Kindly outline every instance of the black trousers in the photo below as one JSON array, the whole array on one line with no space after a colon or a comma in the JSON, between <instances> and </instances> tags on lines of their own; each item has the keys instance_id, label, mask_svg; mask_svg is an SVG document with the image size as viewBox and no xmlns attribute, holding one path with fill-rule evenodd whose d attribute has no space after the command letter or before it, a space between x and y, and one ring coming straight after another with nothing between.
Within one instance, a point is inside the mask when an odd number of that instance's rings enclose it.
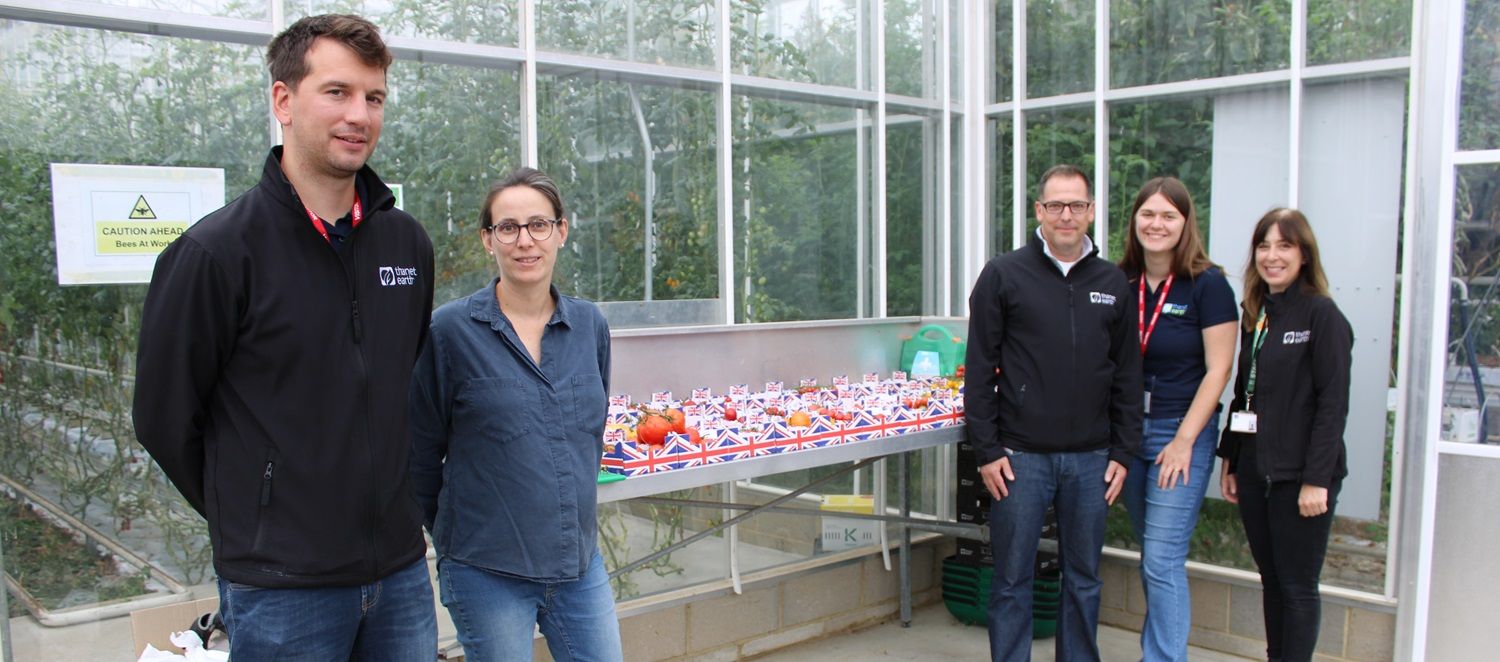
<instances>
[{"instance_id":1,"label":"black trousers","mask_svg":"<svg viewBox=\"0 0 1500 662\"><path fill-rule=\"evenodd\" d=\"M1326 553L1336 500L1341 484L1338 479L1329 487L1328 511L1316 517L1303 517L1297 508L1301 482L1266 482L1265 478L1249 475L1243 469L1255 467L1253 460L1249 463L1241 462L1237 474L1240 514L1252 554L1260 572L1263 589L1263 604L1268 656L1270 660L1299 661L1311 660L1318 638L1321 615L1319 580Z\"/></svg>"}]
</instances>

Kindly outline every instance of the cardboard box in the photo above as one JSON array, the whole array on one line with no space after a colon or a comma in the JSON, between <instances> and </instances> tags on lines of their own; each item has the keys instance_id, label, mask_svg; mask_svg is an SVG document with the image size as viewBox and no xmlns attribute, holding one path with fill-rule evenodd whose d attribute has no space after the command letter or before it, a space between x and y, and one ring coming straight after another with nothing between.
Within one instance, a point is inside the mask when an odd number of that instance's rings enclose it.
<instances>
[{"instance_id":1,"label":"cardboard box","mask_svg":"<svg viewBox=\"0 0 1500 662\"><path fill-rule=\"evenodd\" d=\"M216 596L197 600L134 611L130 615L134 641L135 658L138 658L148 643L160 650L182 654L183 650L171 644L169 637L172 633L188 630L200 615L217 611L219 600Z\"/></svg>"},{"instance_id":2,"label":"cardboard box","mask_svg":"<svg viewBox=\"0 0 1500 662\"><path fill-rule=\"evenodd\" d=\"M878 527L883 523L873 520L845 518L825 515L821 519L820 543L822 551L840 551L875 543L878 539ZM820 509L826 511L874 514L874 502L872 496L862 495L825 495Z\"/></svg>"}]
</instances>

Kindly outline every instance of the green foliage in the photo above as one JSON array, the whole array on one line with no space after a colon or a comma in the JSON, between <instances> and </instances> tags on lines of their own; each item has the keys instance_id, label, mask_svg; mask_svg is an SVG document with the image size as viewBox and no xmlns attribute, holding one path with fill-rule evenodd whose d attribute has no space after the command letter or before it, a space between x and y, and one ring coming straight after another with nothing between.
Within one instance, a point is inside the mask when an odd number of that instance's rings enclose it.
<instances>
[{"instance_id":1,"label":"green foliage","mask_svg":"<svg viewBox=\"0 0 1500 662\"><path fill-rule=\"evenodd\" d=\"M1405 56L1410 53L1412 10L1411 0L1309 0L1307 11L1307 61L1311 66L1380 58Z\"/></svg>"},{"instance_id":2,"label":"green foliage","mask_svg":"<svg viewBox=\"0 0 1500 662\"><path fill-rule=\"evenodd\" d=\"M6 571L46 609L53 610L74 605L81 599L94 602L146 594L146 574L122 574L110 557L90 548L75 538L73 534L53 524L13 498L0 498L0 534L6 554ZM9 617L26 614L19 600L11 600Z\"/></svg>"},{"instance_id":3,"label":"green foliage","mask_svg":"<svg viewBox=\"0 0 1500 662\"><path fill-rule=\"evenodd\" d=\"M1036 98L1093 90L1094 85L1094 2L1090 0L1035 0L1026 2L1027 39L1026 50L1027 97Z\"/></svg>"},{"instance_id":4,"label":"green foliage","mask_svg":"<svg viewBox=\"0 0 1500 662\"><path fill-rule=\"evenodd\" d=\"M1466 4L1462 78L1460 92L1459 143L1461 149L1500 149L1500 76L1495 73L1500 70L1500 4L1483 0L1468 0Z\"/></svg>"},{"instance_id":5,"label":"green foliage","mask_svg":"<svg viewBox=\"0 0 1500 662\"><path fill-rule=\"evenodd\" d=\"M1289 63L1290 2L1285 0L1123 0L1111 3L1110 53L1112 86L1125 87L1223 76L1286 68Z\"/></svg>"}]
</instances>

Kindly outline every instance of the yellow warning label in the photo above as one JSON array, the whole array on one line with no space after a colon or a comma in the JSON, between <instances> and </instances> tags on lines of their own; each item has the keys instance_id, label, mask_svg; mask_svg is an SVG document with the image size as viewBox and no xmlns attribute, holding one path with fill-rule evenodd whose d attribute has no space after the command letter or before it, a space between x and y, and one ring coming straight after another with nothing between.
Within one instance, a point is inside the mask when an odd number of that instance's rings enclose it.
<instances>
[{"instance_id":1,"label":"yellow warning label","mask_svg":"<svg viewBox=\"0 0 1500 662\"><path fill-rule=\"evenodd\" d=\"M145 223L140 222L102 221L95 223L96 252L100 255L127 255L132 254L153 255L157 254L187 229L189 224L185 222L161 221Z\"/></svg>"},{"instance_id":2,"label":"yellow warning label","mask_svg":"<svg viewBox=\"0 0 1500 662\"><path fill-rule=\"evenodd\" d=\"M158 218L142 194L140 194L128 217L133 220L155 220Z\"/></svg>"}]
</instances>

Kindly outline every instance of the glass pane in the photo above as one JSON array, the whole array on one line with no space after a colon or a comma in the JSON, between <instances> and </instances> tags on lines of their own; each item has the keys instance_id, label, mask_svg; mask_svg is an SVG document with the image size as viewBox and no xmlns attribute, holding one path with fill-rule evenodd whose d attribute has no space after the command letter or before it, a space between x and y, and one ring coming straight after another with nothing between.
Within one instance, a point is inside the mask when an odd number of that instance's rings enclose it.
<instances>
[{"instance_id":1,"label":"glass pane","mask_svg":"<svg viewBox=\"0 0 1500 662\"><path fill-rule=\"evenodd\" d=\"M540 48L643 62L709 68L713 67L716 57L718 20L715 0L605 0L585 3L537 2L537 42Z\"/></svg>"},{"instance_id":2,"label":"glass pane","mask_svg":"<svg viewBox=\"0 0 1500 662\"><path fill-rule=\"evenodd\" d=\"M1463 74L1460 90L1460 105L1459 141L1461 149L1471 150L1500 148L1500 72L1500 40L1494 36L1500 33L1500 3L1477 0L1467 0L1465 14L1465 38L1463 46Z\"/></svg>"},{"instance_id":3,"label":"glass pane","mask_svg":"<svg viewBox=\"0 0 1500 662\"><path fill-rule=\"evenodd\" d=\"M1022 242L1030 243L1038 224L1032 204L1039 194L1036 183L1047 169L1054 165L1065 163L1077 166L1092 177L1094 169L1093 142L1094 138L1093 111L1091 107L1084 107L1032 112L1025 116L1027 135L1027 184L1029 190L1028 203L1025 213L1027 220L1027 234ZM1096 197L1100 194L1094 191Z\"/></svg>"},{"instance_id":4,"label":"glass pane","mask_svg":"<svg viewBox=\"0 0 1500 662\"><path fill-rule=\"evenodd\" d=\"M1000 102L1013 100L1014 47L1013 0L997 0L994 4L994 25L993 60L995 64L994 75L994 87L992 98Z\"/></svg>"},{"instance_id":5,"label":"glass pane","mask_svg":"<svg viewBox=\"0 0 1500 662\"><path fill-rule=\"evenodd\" d=\"M964 272L965 256L969 242L965 213L964 139L959 128L961 119L958 115L950 115L949 157L950 175L950 212L948 217L940 220L949 224L951 241L948 257L950 269L950 290L949 315L964 315L970 283Z\"/></svg>"},{"instance_id":6,"label":"glass pane","mask_svg":"<svg viewBox=\"0 0 1500 662\"><path fill-rule=\"evenodd\" d=\"M1290 3L1285 0L1250 0L1243 2L1223 2L1219 0L1121 0L1111 3L1111 83L1113 87L1126 87L1281 69L1289 66Z\"/></svg>"},{"instance_id":7,"label":"glass pane","mask_svg":"<svg viewBox=\"0 0 1500 662\"><path fill-rule=\"evenodd\" d=\"M726 519L723 509L691 508L673 505L642 503L636 500L600 504L598 512L600 549L608 571L612 572L702 531ZM612 577L611 582L617 601L657 594L693 585L722 579L728 576L728 535L711 535L656 559L629 573ZM722 501L722 490L717 485L663 494L659 497L693 500ZM761 547L746 539L741 528L740 554L756 558L767 556ZM772 556L779 561L785 557L800 558L785 553Z\"/></svg>"},{"instance_id":8,"label":"glass pane","mask_svg":"<svg viewBox=\"0 0 1500 662\"><path fill-rule=\"evenodd\" d=\"M222 168L229 198L256 183L269 146L263 48L5 21L0 21L0 33L7 34L5 65L0 74L0 197L7 213L0 263L0 357L0 472L23 486L29 495L9 489L1 502L6 569L48 610L89 606L114 599L166 593L169 581L188 586L212 579L207 528L137 443L131 421L133 353L145 289L142 285L58 286L49 163L87 163ZM102 539L122 544L128 555L100 553ZM69 514L84 524L76 529L54 513ZM21 600L11 599L12 615L26 613Z\"/></svg>"},{"instance_id":9,"label":"glass pane","mask_svg":"<svg viewBox=\"0 0 1500 662\"><path fill-rule=\"evenodd\" d=\"M518 45L518 0L447 0L438 4L421 0L306 0L286 4L287 24L305 16L328 13L351 13L366 17L380 28L384 36L406 36L472 43L512 46Z\"/></svg>"},{"instance_id":10,"label":"glass pane","mask_svg":"<svg viewBox=\"0 0 1500 662\"><path fill-rule=\"evenodd\" d=\"M1488 395L1500 379L1492 366L1500 365L1500 316L1495 315L1495 305L1500 296L1495 287L1500 271L1500 164L1460 166L1457 170L1452 277L1463 285L1453 287L1449 323L1449 357L1443 399L1445 407L1442 438L1451 441L1493 440L1500 437L1500 418L1490 413L1500 411L1488 401Z\"/></svg>"},{"instance_id":11,"label":"glass pane","mask_svg":"<svg viewBox=\"0 0 1500 662\"><path fill-rule=\"evenodd\" d=\"M709 92L606 81L592 74L541 78L538 87L539 157L543 170L553 174L564 191L574 224L556 275L560 289L594 301L715 300L719 299L715 110L716 94ZM714 310L723 310L719 304L703 302ZM693 321L662 319L660 323Z\"/></svg>"},{"instance_id":12,"label":"glass pane","mask_svg":"<svg viewBox=\"0 0 1500 662\"><path fill-rule=\"evenodd\" d=\"M887 118L886 171L886 226L887 316L920 315L931 310L923 304L928 285L924 280L924 264L931 273L937 269L935 218L937 168L930 156L936 153L937 120L928 118L892 115Z\"/></svg>"},{"instance_id":13,"label":"glass pane","mask_svg":"<svg viewBox=\"0 0 1500 662\"><path fill-rule=\"evenodd\" d=\"M270 3L265 1L223 0L86 0L100 5L180 12L206 16L226 17L265 20L269 18Z\"/></svg>"},{"instance_id":14,"label":"glass pane","mask_svg":"<svg viewBox=\"0 0 1500 662\"><path fill-rule=\"evenodd\" d=\"M1094 0L1040 0L1026 3L1027 39L1027 97L1034 98L1089 91L1094 88Z\"/></svg>"},{"instance_id":15,"label":"glass pane","mask_svg":"<svg viewBox=\"0 0 1500 662\"><path fill-rule=\"evenodd\" d=\"M1173 176L1183 181L1193 199L1200 231L1206 247L1209 239L1213 153L1213 104L1208 97L1110 105L1110 199L1109 255L1116 258L1123 255L1125 234L1130 226L1129 213L1140 187L1147 181L1157 176Z\"/></svg>"},{"instance_id":16,"label":"glass pane","mask_svg":"<svg viewBox=\"0 0 1500 662\"><path fill-rule=\"evenodd\" d=\"M869 13L864 0L747 0L733 4L731 29L735 42L731 50L736 72L786 80L868 89L870 39L868 23Z\"/></svg>"},{"instance_id":17,"label":"glass pane","mask_svg":"<svg viewBox=\"0 0 1500 662\"><path fill-rule=\"evenodd\" d=\"M990 168L991 176L987 178L990 188L991 218L989 234L988 257L1012 250L1013 209L1013 168L1014 136L1011 116L994 117L989 122L990 128Z\"/></svg>"},{"instance_id":18,"label":"glass pane","mask_svg":"<svg viewBox=\"0 0 1500 662\"><path fill-rule=\"evenodd\" d=\"M1329 64L1409 55L1412 12L1411 0L1309 0L1307 7L1307 60L1310 65Z\"/></svg>"},{"instance_id":19,"label":"glass pane","mask_svg":"<svg viewBox=\"0 0 1500 662\"><path fill-rule=\"evenodd\" d=\"M736 321L745 322L852 318L857 316L856 258L859 250L857 229L869 210L868 120L862 110L736 96L734 117L735 261L740 280L736 288Z\"/></svg>"},{"instance_id":20,"label":"glass pane","mask_svg":"<svg viewBox=\"0 0 1500 662\"><path fill-rule=\"evenodd\" d=\"M936 97L938 81L934 76L937 71L937 54L935 50L939 16L936 12L936 0L889 0L884 7L884 18L886 22L885 47L886 93L926 98Z\"/></svg>"},{"instance_id":21,"label":"glass pane","mask_svg":"<svg viewBox=\"0 0 1500 662\"><path fill-rule=\"evenodd\" d=\"M488 282L495 269L493 261L485 252L477 234L479 213L489 185L520 163L519 78L517 72L397 60L387 73L393 98L387 108L382 138L371 164L387 183L403 185L403 207L425 226L434 246L436 268L435 305L468 294Z\"/></svg>"}]
</instances>

